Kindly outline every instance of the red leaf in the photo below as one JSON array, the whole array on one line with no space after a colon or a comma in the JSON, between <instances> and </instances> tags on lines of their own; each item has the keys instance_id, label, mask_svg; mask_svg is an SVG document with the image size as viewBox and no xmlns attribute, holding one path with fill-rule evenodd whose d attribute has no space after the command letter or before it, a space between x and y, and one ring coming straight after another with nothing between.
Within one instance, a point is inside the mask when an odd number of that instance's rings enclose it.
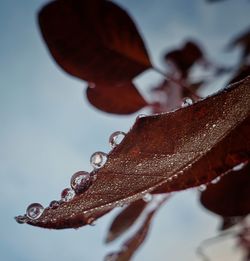
<instances>
[{"instance_id":1,"label":"red leaf","mask_svg":"<svg viewBox=\"0 0 250 261\"><path fill-rule=\"evenodd\" d=\"M110 85L106 84L96 84L94 88L88 86L87 93L87 97L90 103L97 108L101 110L109 113L124 114L130 114L135 112L143 108L147 103L135 87L131 82L124 82L126 83L121 83L117 85L111 83Z\"/></svg>"},{"instance_id":2,"label":"red leaf","mask_svg":"<svg viewBox=\"0 0 250 261\"><path fill-rule=\"evenodd\" d=\"M105 165L94 173L97 178L91 187L85 192L76 196L72 201L62 204L56 209L47 208L37 220L29 220L28 223L32 225L55 229L74 227L78 227L87 223L89 219L96 218L106 211L111 209L120 204L129 203L142 198L145 193L150 193L160 186L169 192L199 185L210 181L244 160L250 160L250 146L249 133L250 119L249 115L250 105L250 77L234 85L226 90L188 107L180 109L174 112L139 118L133 127L120 144L108 154L108 159Z\"/></svg>"},{"instance_id":3,"label":"red leaf","mask_svg":"<svg viewBox=\"0 0 250 261\"><path fill-rule=\"evenodd\" d=\"M183 48L175 50L170 52L165 55L165 60L173 62L177 68L180 72L183 78L186 78L190 69L194 64L195 63L201 59L202 59L203 55L202 51L199 46L195 43L190 41L186 43L183 47Z\"/></svg>"},{"instance_id":4,"label":"red leaf","mask_svg":"<svg viewBox=\"0 0 250 261\"><path fill-rule=\"evenodd\" d=\"M113 241L118 238L118 237L129 229L135 222L141 214L147 205L147 203L143 200L139 200L134 202L133 202L127 207L118 214L117 216L113 221L109 229L108 235L106 239L106 243Z\"/></svg>"},{"instance_id":5,"label":"red leaf","mask_svg":"<svg viewBox=\"0 0 250 261\"><path fill-rule=\"evenodd\" d=\"M134 23L127 12L112 2L108 1L95 0L91 1L75 0L61 0L49 3L39 12L39 23L43 37L52 55L58 64L67 72L72 75L91 82L120 81L130 80L151 66L146 49L138 31Z\"/></svg>"},{"instance_id":6,"label":"red leaf","mask_svg":"<svg viewBox=\"0 0 250 261\"><path fill-rule=\"evenodd\" d=\"M168 198L167 196L157 203L153 210L150 211L147 215L144 221L140 227L131 238L130 238L123 244L122 249L118 252L112 253L108 255L107 255L105 260L120 261L127 261L131 260L132 257L145 240L148 234L152 220L156 212L161 206Z\"/></svg>"},{"instance_id":7,"label":"red leaf","mask_svg":"<svg viewBox=\"0 0 250 261\"><path fill-rule=\"evenodd\" d=\"M250 163L248 166L238 171L233 171L229 174L224 176L217 184L212 184L207 187L206 191L203 192L200 199L203 206L213 212L220 215L225 217L244 216L250 213Z\"/></svg>"}]
</instances>

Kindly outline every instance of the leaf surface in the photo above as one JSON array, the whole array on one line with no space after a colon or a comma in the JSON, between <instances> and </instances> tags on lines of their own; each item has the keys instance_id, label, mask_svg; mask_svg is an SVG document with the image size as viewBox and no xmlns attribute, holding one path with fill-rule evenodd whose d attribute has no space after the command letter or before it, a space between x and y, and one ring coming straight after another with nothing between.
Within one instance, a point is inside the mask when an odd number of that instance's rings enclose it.
<instances>
[{"instance_id":1,"label":"leaf surface","mask_svg":"<svg viewBox=\"0 0 250 261\"><path fill-rule=\"evenodd\" d=\"M88 219L95 219L107 211L118 205L132 202L142 198L145 194L154 191L159 187L166 192L174 191L192 187L208 182L245 160L249 160L250 154L249 128L250 124L250 77L219 93L185 108L180 109L174 112L139 118L121 143L109 153L107 162L103 167L95 172L97 178L91 187L85 192L76 196L72 201L62 204L56 209L47 208L39 219L27 221L30 225L56 229L77 227L89 223Z\"/></svg>"}]
</instances>

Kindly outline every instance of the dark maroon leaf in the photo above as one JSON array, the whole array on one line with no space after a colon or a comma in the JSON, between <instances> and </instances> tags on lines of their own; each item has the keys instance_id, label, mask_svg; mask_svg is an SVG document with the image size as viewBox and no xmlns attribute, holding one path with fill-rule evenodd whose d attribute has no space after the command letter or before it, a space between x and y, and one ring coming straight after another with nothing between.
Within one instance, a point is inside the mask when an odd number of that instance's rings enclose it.
<instances>
[{"instance_id":1,"label":"dark maroon leaf","mask_svg":"<svg viewBox=\"0 0 250 261\"><path fill-rule=\"evenodd\" d=\"M133 202L143 197L147 193L154 191L158 187L164 188L166 192L184 189L208 182L240 163L250 158L250 146L249 133L250 119L249 115L250 105L250 78L246 79L215 95L189 106L173 112L139 118L121 143L109 153L107 163L95 173L97 178L91 187L85 192L76 196L72 201L64 203L56 209L46 209L41 217L35 220L29 220L28 223L35 226L58 229L63 228L78 227L87 223L89 219L94 219L117 205Z\"/></svg>"},{"instance_id":2,"label":"dark maroon leaf","mask_svg":"<svg viewBox=\"0 0 250 261\"><path fill-rule=\"evenodd\" d=\"M141 109L147 105L147 103L138 91L134 85L130 82L126 82L115 85L111 83L110 86L108 83L104 84L96 84L94 88L88 87L86 95L90 103L97 108L101 110L109 113L124 114L130 114L135 112Z\"/></svg>"},{"instance_id":3,"label":"dark maroon leaf","mask_svg":"<svg viewBox=\"0 0 250 261\"><path fill-rule=\"evenodd\" d=\"M86 1L80 0L62 0L49 3L39 12L39 23L42 34L49 49L56 62L67 72L72 75L91 82L121 81L130 80L145 70L151 67L150 61L142 39L134 23L126 11L119 7L113 2L101 0Z\"/></svg>"},{"instance_id":4,"label":"dark maroon leaf","mask_svg":"<svg viewBox=\"0 0 250 261\"><path fill-rule=\"evenodd\" d=\"M200 198L202 205L211 211L217 214L225 217L244 216L250 213L250 163L248 166L238 171L233 171L229 174L225 175L217 184L210 184L205 191L201 194L201 198Z\"/></svg>"},{"instance_id":5,"label":"dark maroon leaf","mask_svg":"<svg viewBox=\"0 0 250 261\"><path fill-rule=\"evenodd\" d=\"M122 234L128 230L135 222L141 214L147 205L147 203L143 200L139 200L134 202L133 202L127 207L119 213L115 219L113 221L109 229L109 231L106 239L106 243L110 242L116 239Z\"/></svg>"},{"instance_id":6,"label":"dark maroon leaf","mask_svg":"<svg viewBox=\"0 0 250 261\"><path fill-rule=\"evenodd\" d=\"M171 61L177 68L181 74L182 77L185 78L188 76L188 73L191 67L197 62L203 58L203 54L201 49L196 43L189 41L180 49L175 50L170 52L165 55L165 60L167 61Z\"/></svg>"},{"instance_id":7,"label":"dark maroon leaf","mask_svg":"<svg viewBox=\"0 0 250 261\"><path fill-rule=\"evenodd\" d=\"M152 220L156 212L167 199L169 197L166 197L157 203L153 210L150 211L147 215L144 221L140 227L131 238L130 238L123 244L122 248L119 252L115 252L108 255L107 255L105 260L120 261L129 261L135 253L145 240L148 234Z\"/></svg>"}]
</instances>

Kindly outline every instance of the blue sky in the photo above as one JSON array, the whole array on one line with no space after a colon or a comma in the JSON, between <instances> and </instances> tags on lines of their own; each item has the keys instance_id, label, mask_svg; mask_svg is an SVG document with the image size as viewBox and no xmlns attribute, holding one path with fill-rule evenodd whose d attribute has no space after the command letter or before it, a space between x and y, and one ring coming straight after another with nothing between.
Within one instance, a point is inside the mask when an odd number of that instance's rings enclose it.
<instances>
[{"instance_id":1,"label":"blue sky","mask_svg":"<svg viewBox=\"0 0 250 261\"><path fill-rule=\"evenodd\" d=\"M52 60L39 33L36 20L36 13L46 1L38 0L0 0L0 55L0 116L1 120L0 137L0 170L2 183L0 200L1 210L0 259L9 261L76 260L100 260L111 249L117 249L121 241L109 247L104 246L103 241L108 227L115 213L111 213L98 221L96 227L87 227L77 230L51 231L18 224L12 219L15 215L24 213L28 203L39 202L46 206L53 199L58 199L61 190L69 184L70 176L78 170L90 171L89 157L95 150L109 151L108 137L115 130L127 131L134 122L136 115L120 117L99 112L88 104L83 93L85 83L65 74ZM163 67L161 56L165 50L178 46L187 38L199 39L208 52L209 56L223 63L232 63L239 53L237 50L230 54L222 52L225 44L237 33L249 26L249 0L231 0L209 5L202 0L137 1L127 0L119 0L118 2L131 13L143 35L153 61L159 67ZM154 222L149 239L140 252L136 255L134 260L167 260L199 260L195 254L195 247L203 240L214 235L219 220L197 206L197 191L186 191L177 195L159 211ZM140 89L149 87L160 76L153 72L147 72L138 80ZM236 260L241 255L234 251L235 256L228 250L223 250L230 260ZM221 248L209 253L217 258L222 254ZM216 84L205 92L213 93L220 85Z\"/></svg>"}]
</instances>

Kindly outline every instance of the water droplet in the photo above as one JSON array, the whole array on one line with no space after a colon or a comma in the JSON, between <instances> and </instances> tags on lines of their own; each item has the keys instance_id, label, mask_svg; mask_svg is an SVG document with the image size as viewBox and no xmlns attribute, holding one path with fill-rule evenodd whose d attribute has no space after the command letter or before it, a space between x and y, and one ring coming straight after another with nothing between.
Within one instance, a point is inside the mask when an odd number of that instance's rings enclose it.
<instances>
[{"instance_id":1,"label":"water droplet","mask_svg":"<svg viewBox=\"0 0 250 261\"><path fill-rule=\"evenodd\" d=\"M88 189L92 183L92 178L90 174L90 173L83 171L78 171L80 172L76 172L73 176L72 174L71 181L71 186L72 188L77 194L82 193Z\"/></svg>"},{"instance_id":2,"label":"water droplet","mask_svg":"<svg viewBox=\"0 0 250 261\"><path fill-rule=\"evenodd\" d=\"M27 217L33 220L38 219L42 214L44 210L44 208L41 204L37 203L33 203L29 205L26 211L26 213Z\"/></svg>"},{"instance_id":3,"label":"water droplet","mask_svg":"<svg viewBox=\"0 0 250 261\"><path fill-rule=\"evenodd\" d=\"M60 202L56 200L54 200L50 202L49 207L53 209L57 208L60 204Z\"/></svg>"},{"instance_id":4,"label":"water droplet","mask_svg":"<svg viewBox=\"0 0 250 261\"><path fill-rule=\"evenodd\" d=\"M126 134L124 132L120 131L117 131L112 134L111 135L109 139L109 143L112 149L113 148L114 148L121 143Z\"/></svg>"},{"instance_id":5,"label":"water droplet","mask_svg":"<svg viewBox=\"0 0 250 261\"><path fill-rule=\"evenodd\" d=\"M219 175L218 177L217 177L210 182L213 184L215 184L219 182L221 178Z\"/></svg>"},{"instance_id":6,"label":"water droplet","mask_svg":"<svg viewBox=\"0 0 250 261\"><path fill-rule=\"evenodd\" d=\"M62 191L61 196L61 198L63 202L67 202L72 200L74 198L75 194L74 190L73 190L70 188L66 188Z\"/></svg>"},{"instance_id":7,"label":"water droplet","mask_svg":"<svg viewBox=\"0 0 250 261\"><path fill-rule=\"evenodd\" d=\"M90 162L92 166L94 169L98 169L102 167L103 167L107 160L107 154L99 151L92 154L92 155L90 159Z\"/></svg>"},{"instance_id":8,"label":"water droplet","mask_svg":"<svg viewBox=\"0 0 250 261\"><path fill-rule=\"evenodd\" d=\"M198 190L202 192L206 190L206 188L207 188L205 184L203 184L199 186Z\"/></svg>"},{"instance_id":9,"label":"water droplet","mask_svg":"<svg viewBox=\"0 0 250 261\"><path fill-rule=\"evenodd\" d=\"M242 163L241 163L237 165L232 168L233 171L238 171L244 168L244 166L248 163L244 162Z\"/></svg>"},{"instance_id":10,"label":"water droplet","mask_svg":"<svg viewBox=\"0 0 250 261\"><path fill-rule=\"evenodd\" d=\"M16 217L15 218L16 222L20 224L22 224L27 223L28 219L26 215L20 215Z\"/></svg>"},{"instance_id":11,"label":"water droplet","mask_svg":"<svg viewBox=\"0 0 250 261\"><path fill-rule=\"evenodd\" d=\"M153 197L150 193L146 193L143 197L142 199L146 202L150 202L151 201Z\"/></svg>"},{"instance_id":12,"label":"water droplet","mask_svg":"<svg viewBox=\"0 0 250 261\"><path fill-rule=\"evenodd\" d=\"M136 118L136 120L141 119L139 118L147 117L147 115L145 114L139 114Z\"/></svg>"},{"instance_id":13,"label":"water droplet","mask_svg":"<svg viewBox=\"0 0 250 261\"><path fill-rule=\"evenodd\" d=\"M183 98L183 99L181 107L182 105L182 107L186 107L193 104L193 100L191 98L187 97Z\"/></svg>"}]
</instances>

